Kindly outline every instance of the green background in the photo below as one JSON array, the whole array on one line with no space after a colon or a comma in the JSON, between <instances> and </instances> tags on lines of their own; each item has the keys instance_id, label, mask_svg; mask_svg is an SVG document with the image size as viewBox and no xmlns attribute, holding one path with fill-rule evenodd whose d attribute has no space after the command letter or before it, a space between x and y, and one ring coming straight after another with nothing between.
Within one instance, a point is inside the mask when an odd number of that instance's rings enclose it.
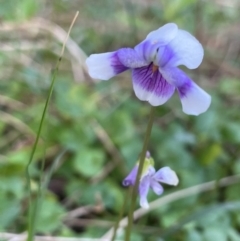
<instances>
[{"instance_id":1,"label":"green background","mask_svg":"<svg viewBox=\"0 0 240 241\"><path fill-rule=\"evenodd\" d=\"M0 197L0 235L5 232L16 233L26 232L27 226L28 193L26 187L25 169L36 135L51 79L51 74L56 64L65 35L76 12L80 13L71 33L72 42L68 43L57 77L52 98L37 151L31 166L32 187L36 192L40 171L41 162L44 158L46 162L44 173L47 178L53 170L39 210L36 230L39 235L100 238L117 220L125 198L128 194L127 189L122 187L121 182L135 164L141 150L150 108L148 104L137 99L133 93L130 72L125 73L103 82L91 80L87 73L84 56L93 53L110 52L122 47L132 47L144 39L147 34L168 22L174 22L197 37L205 49L205 55L202 65L196 70L186 71L196 82L212 96L212 104L207 112L197 117L185 115L182 111L179 99L176 94L163 106L157 107L155 120L149 147L157 169L169 165L179 176L180 182L177 187L164 186L165 191L164 195L195 185L240 173L240 96L240 54L239 1L151 0L127 0L121 1L113 0L20 0L1 0L0 17ZM240 192L239 183L223 188L217 188L213 191L190 196L159 207L141 218L134 225L133 240L225 241L240 241ZM150 191L149 202L159 198ZM128 214L126 206L124 216Z\"/></svg>"}]
</instances>

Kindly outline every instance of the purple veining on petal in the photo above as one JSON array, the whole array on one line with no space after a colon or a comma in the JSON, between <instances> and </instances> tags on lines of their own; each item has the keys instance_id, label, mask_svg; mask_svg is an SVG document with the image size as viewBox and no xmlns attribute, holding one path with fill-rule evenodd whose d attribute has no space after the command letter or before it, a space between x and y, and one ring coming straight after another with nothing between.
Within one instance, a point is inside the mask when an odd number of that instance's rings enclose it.
<instances>
[{"instance_id":1,"label":"purple veining on petal","mask_svg":"<svg viewBox=\"0 0 240 241\"><path fill-rule=\"evenodd\" d=\"M138 166L135 166L131 171L127 177L123 180L122 184L125 186L127 186L134 185L136 180L138 168Z\"/></svg>"},{"instance_id":2,"label":"purple veining on petal","mask_svg":"<svg viewBox=\"0 0 240 241\"><path fill-rule=\"evenodd\" d=\"M133 70L133 80L134 78L136 84L140 85L143 89L148 91L149 92L154 92L155 95L160 96L167 96L174 91L175 87L169 84L163 77L161 73L157 70L153 71L154 66L152 62L151 64L146 67L137 68Z\"/></svg>"},{"instance_id":3,"label":"purple veining on petal","mask_svg":"<svg viewBox=\"0 0 240 241\"><path fill-rule=\"evenodd\" d=\"M113 67L115 74L118 74L128 69L128 67L124 66L120 61L118 57L117 52L115 52L111 57L111 66Z\"/></svg>"},{"instance_id":4,"label":"purple veining on petal","mask_svg":"<svg viewBox=\"0 0 240 241\"><path fill-rule=\"evenodd\" d=\"M191 91L192 86L192 82L190 81L186 81L182 86L178 87L178 93L179 91L180 98L182 98L186 97L187 93L189 93L190 89Z\"/></svg>"}]
</instances>

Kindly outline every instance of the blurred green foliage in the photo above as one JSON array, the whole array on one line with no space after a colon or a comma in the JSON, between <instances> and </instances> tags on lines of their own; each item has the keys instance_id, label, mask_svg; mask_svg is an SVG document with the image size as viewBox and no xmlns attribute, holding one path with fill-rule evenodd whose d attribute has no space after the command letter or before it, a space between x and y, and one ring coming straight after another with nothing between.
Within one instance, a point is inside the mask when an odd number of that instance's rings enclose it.
<instances>
[{"instance_id":1,"label":"blurred green foliage","mask_svg":"<svg viewBox=\"0 0 240 241\"><path fill-rule=\"evenodd\" d=\"M25 170L44 106L51 77L51 71L54 67L60 52L61 42L58 35L52 35L57 25L66 30L77 9L80 15L70 36L86 54L98 52L112 51L123 46L133 46L144 38L148 32L157 28L167 22L175 22L181 27L196 35L205 48L204 62L198 70L191 71L192 77L208 92L212 94L212 105L206 113L198 117L193 117L183 114L177 97L172 98L166 105L158 107L154 126L150 142L150 150L158 168L168 165L175 170L180 178L180 184L177 188L166 187L166 194L183 188L240 173L240 114L239 110L240 78L239 66L240 62L239 14L240 5L238 1L154 0L125 1L63 0L42 1L20 0L1 0L0 19L0 70L0 154L0 232L26 232L28 199L26 188ZM117 219L125 198L127 190L122 187L121 182L135 163L140 153L149 112L148 104L139 101L133 94L129 73L123 74L107 82L93 82L84 71L84 59L77 60L67 48L60 68L40 142L31 168L32 184L33 190L37 190L36 182L40 174L40 161L46 159L45 176L49 175L53 171L38 214L37 233L60 236L99 237L105 233ZM163 240L212 241L240 241L239 185L233 185L196 196L185 198L159 208L140 219L134 227L133 240ZM38 28L34 24L37 18L47 19L56 25L49 25L50 31ZM156 196L149 193L149 201L156 200ZM75 209L75 217L70 215ZM80 207L83 211L78 213Z\"/></svg>"}]
</instances>

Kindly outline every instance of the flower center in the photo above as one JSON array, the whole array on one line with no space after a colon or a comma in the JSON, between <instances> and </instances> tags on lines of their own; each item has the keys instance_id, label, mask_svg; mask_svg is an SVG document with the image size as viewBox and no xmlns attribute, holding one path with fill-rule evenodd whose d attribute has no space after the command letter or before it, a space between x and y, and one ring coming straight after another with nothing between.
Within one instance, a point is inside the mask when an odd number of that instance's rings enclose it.
<instances>
[{"instance_id":1,"label":"flower center","mask_svg":"<svg viewBox=\"0 0 240 241\"><path fill-rule=\"evenodd\" d=\"M158 70L158 66L157 66L153 64L152 69L152 71L153 73Z\"/></svg>"}]
</instances>

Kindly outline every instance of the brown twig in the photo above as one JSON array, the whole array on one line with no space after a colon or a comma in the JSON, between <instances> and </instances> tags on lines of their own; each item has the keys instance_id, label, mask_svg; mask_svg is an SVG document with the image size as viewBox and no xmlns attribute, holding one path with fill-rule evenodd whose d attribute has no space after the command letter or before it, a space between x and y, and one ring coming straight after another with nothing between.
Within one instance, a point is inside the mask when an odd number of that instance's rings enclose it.
<instances>
[{"instance_id":1,"label":"brown twig","mask_svg":"<svg viewBox=\"0 0 240 241\"><path fill-rule=\"evenodd\" d=\"M9 107L9 108L19 110L24 108L25 106L26 105L21 102L13 99L7 96L1 95L0 96L0 105L3 105Z\"/></svg>"}]
</instances>

